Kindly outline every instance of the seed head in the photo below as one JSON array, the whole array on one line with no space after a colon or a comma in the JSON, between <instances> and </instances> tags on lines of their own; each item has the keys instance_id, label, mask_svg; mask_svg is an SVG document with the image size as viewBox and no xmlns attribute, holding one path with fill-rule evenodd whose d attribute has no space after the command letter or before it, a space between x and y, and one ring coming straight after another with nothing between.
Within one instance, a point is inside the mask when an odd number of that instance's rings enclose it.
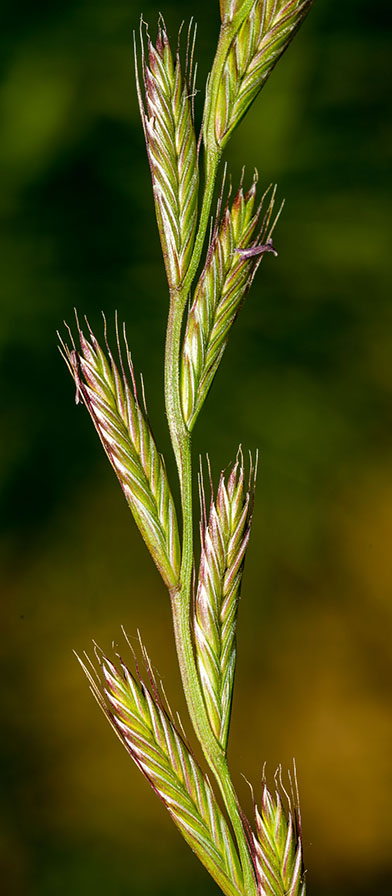
<instances>
[{"instance_id":1,"label":"seed head","mask_svg":"<svg viewBox=\"0 0 392 896\"><path fill-rule=\"evenodd\" d=\"M101 668L99 672L80 662L89 680L92 692L130 755L165 805L181 834L227 896L240 896L243 892L242 871L232 836L208 780L201 770L182 734L174 723L170 708L165 707L146 652L142 647L150 685L149 689L141 677L138 664L134 675L120 658L116 664L97 653Z\"/></svg>"},{"instance_id":2,"label":"seed head","mask_svg":"<svg viewBox=\"0 0 392 896\"><path fill-rule=\"evenodd\" d=\"M207 104L205 119L205 138L214 139L217 147L222 151L234 129L239 123L263 86L276 63L291 41L310 9L313 0L255 0L251 9L240 25L229 48L223 70L217 73L217 84L210 82L208 94L210 105ZM221 5L222 22L230 21L236 13L240 14L241 2L234 0L222 0Z\"/></svg>"},{"instance_id":3,"label":"seed head","mask_svg":"<svg viewBox=\"0 0 392 896\"><path fill-rule=\"evenodd\" d=\"M168 588L173 590L179 582L180 550L176 512L163 460L157 449L147 416L146 407L142 408L138 397L133 367L124 329L124 338L128 378L122 356L120 341L117 333L119 367L115 362L106 339L106 352L102 349L90 328L88 340L78 326L80 346L78 351L73 343L72 349L62 343L62 352L76 385L76 400L84 403L94 424L106 453L114 469L140 532Z\"/></svg>"},{"instance_id":4,"label":"seed head","mask_svg":"<svg viewBox=\"0 0 392 896\"><path fill-rule=\"evenodd\" d=\"M226 749L229 727L236 659L236 626L241 584L246 549L249 541L254 491L254 472L251 466L248 485L244 481L243 453L239 452L238 458L227 478L222 472L215 500L211 499L209 519L202 521L201 529L202 549L195 605L195 620L194 624L196 653L200 679L211 726L222 748ZM202 516L204 505L204 488L201 476Z\"/></svg>"},{"instance_id":5,"label":"seed head","mask_svg":"<svg viewBox=\"0 0 392 896\"><path fill-rule=\"evenodd\" d=\"M168 281L171 288L178 287L185 276L192 251L197 221L198 165L192 103L192 65L188 63L188 55L192 59L191 45L194 40L194 32L189 32L186 64L184 74L181 66L179 48L173 57L164 22L161 16L155 46L147 33L147 55L141 29L142 61L142 89L136 69L139 103L152 179L156 215Z\"/></svg>"},{"instance_id":6,"label":"seed head","mask_svg":"<svg viewBox=\"0 0 392 896\"><path fill-rule=\"evenodd\" d=\"M189 312L183 346L181 369L181 396L184 419L188 429L192 430L206 398L228 341L231 328L243 303L264 253L268 251L275 251L270 241L274 223L271 227L271 218L274 205L275 191L270 196L269 203L260 228L259 223L265 194L259 206L255 208L257 174L250 188L244 195L242 182L231 206L227 203L221 219L218 213L213 234L204 269L197 285L192 305Z\"/></svg>"},{"instance_id":7,"label":"seed head","mask_svg":"<svg viewBox=\"0 0 392 896\"><path fill-rule=\"evenodd\" d=\"M299 808L295 807L282 785L280 768L275 776L276 788L274 793L270 792L264 782L261 808L255 807L256 825L257 834L254 838L255 860L260 896L305 896L305 886L299 813Z\"/></svg>"}]
</instances>

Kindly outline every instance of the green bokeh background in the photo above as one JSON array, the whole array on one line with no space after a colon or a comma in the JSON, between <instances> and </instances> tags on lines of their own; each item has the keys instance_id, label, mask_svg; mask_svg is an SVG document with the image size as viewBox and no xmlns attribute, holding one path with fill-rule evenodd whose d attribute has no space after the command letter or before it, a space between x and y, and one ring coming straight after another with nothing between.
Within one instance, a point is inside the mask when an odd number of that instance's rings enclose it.
<instances>
[{"instance_id":1,"label":"green bokeh background","mask_svg":"<svg viewBox=\"0 0 392 896\"><path fill-rule=\"evenodd\" d=\"M218 891L179 836L164 809L118 743L94 703L71 650L88 649L93 637L106 649L121 638L122 623L132 637L139 627L172 704L186 717L175 661L168 598L134 525L86 413L74 404L72 382L56 351L55 330L76 306L99 331L102 308L112 323L115 308L126 321L136 369L143 370L151 420L173 476L162 402L162 361L167 299L132 71L131 38L141 8L134 1L72 0L32 5L23 3L6 2L1 34L2 59L0 168L2 172L1 336L2 402L1 476L3 657L1 856L3 892L21 896L213 894ZM320 1L229 146L227 159L236 184L243 163L259 169L262 186L276 180L287 203L275 236L280 258L266 257L238 322L195 435L195 452L209 451L215 475L234 457L238 443L262 454L256 508L240 613L239 652L230 755L235 784L248 811L252 802L241 772L259 789L263 762L271 774L279 761L286 767L296 755L301 790L306 864L312 896L383 896L392 890L391 798L392 431L391 304L387 284L391 253L388 230L390 122L387 117L389 4L380 0ZM211 62L218 28L217 4L166 3L163 9L173 41L180 21L195 12L198 22L199 88ZM148 1L142 9L153 30L159 9Z\"/></svg>"}]
</instances>

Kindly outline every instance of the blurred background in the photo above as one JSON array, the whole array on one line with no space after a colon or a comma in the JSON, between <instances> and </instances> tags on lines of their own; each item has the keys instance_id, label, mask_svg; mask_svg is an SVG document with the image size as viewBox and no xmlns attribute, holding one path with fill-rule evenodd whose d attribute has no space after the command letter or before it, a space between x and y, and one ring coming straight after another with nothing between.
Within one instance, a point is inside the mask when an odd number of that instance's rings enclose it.
<instances>
[{"instance_id":1,"label":"blurred background","mask_svg":"<svg viewBox=\"0 0 392 896\"><path fill-rule=\"evenodd\" d=\"M99 333L103 308L111 326L115 308L126 322L136 370L143 370L151 420L174 480L162 401L162 367L167 298L134 83L131 42L141 8L135 1L71 0L33 5L5 2L2 27L1 252L1 514L3 701L1 856L3 892L21 896L213 894L219 892L180 837L164 809L123 750L94 703L72 651L90 650L93 637L108 651L113 640L121 644L121 624L133 638L139 627L172 704L186 718L175 659L168 598L135 526L85 410L75 407L73 384L57 352L55 329L72 320L74 305ZM279 761L286 768L296 756L301 794L306 862L311 896L384 896L392 890L391 796L392 468L392 313L387 284L391 253L388 230L390 122L387 117L388 54L387 3L380 0L347 0L339 5L320 0L231 143L226 155L235 185L245 161L249 180L257 165L262 187L275 180L287 202L274 239L280 258L266 257L238 322L195 435L195 453L209 451L215 476L235 455L238 443L261 454L255 517L240 611L239 653L230 754L234 779L245 808L250 811L249 779L259 794L263 761L270 777ZM199 90L212 60L218 29L218 4L167 1L163 9L174 44L180 21L195 13L198 23ZM159 8L147 0L142 9L154 35Z\"/></svg>"}]
</instances>

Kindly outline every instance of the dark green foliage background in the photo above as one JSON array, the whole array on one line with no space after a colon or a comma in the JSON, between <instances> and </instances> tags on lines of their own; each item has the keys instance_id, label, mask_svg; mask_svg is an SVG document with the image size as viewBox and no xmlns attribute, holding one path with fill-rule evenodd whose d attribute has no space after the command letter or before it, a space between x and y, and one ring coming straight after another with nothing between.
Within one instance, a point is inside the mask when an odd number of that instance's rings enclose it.
<instances>
[{"instance_id":1,"label":"dark green foliage background","mask_svg":"<svg viewBox=\"0 0 392 896\"><path fill-rule=\"evenodd\" d=\"M389 81L387 4L377 0L320 1L232 142L226 155L236 184L243 163L259 168L262 186L275 179L288 202L275 236L280 258L266 257L235 331L195 436L195 452L209 450L215 474L233 458L238 444L262 451L256 509L240 614L239 657L231 747L233 774L244 804L250 811L250 794L240 772L253 782L257 796L264 759L270 772L296 755L301 788L305 847L311 896L383 896L391 891L391 807L392 405L391 304L387 284L391 252L388 232L390 120L385 106ZM140 10L135 3L74 0L35 4L20 3L6 3L2 26L1 257L2 478L1 482L3 633L2 717L7 729L2 743L3 803L0 817L4 892L19 896L124 896L129 893L205 895L216 891L98 712L71 651L88 649L93 637L108 650L123 624L132 637L139 626L173 705L185 715L174 657L168 599L137 532L85 412L74 405L72 383L56 351L55 329L77 309L99 330L101 308L112 322L115 307L126 321L136 369L144 372L150 414L160 446L170 456L162 403L162 362L167 299L132 71L131 38ZM195 12L199 25L200 88L211 61L218 28L216 4L201 2L164 5L172 41L180 21ZM142 10L154 31L158 8L147 2Z\"/></svg>"}]
</instances>

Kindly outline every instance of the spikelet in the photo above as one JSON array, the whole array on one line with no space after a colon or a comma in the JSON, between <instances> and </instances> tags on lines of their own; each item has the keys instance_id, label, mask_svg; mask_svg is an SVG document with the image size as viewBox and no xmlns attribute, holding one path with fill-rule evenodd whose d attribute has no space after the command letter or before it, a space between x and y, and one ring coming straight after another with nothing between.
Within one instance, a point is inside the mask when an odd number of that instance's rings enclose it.
<instances>
[{"instance_id":1,"label":"spikelet","mask_svg":"<svg viewBox=\"0 0 392 896\"><path fill-rule=\"evenodd\" d=\"M194 630L197 662L203 694L212 728L223 749L226 750L229 727L236 659L236 622L245 554L249 539L253 502L255 477L251 466L248 485L244 481L243 456L240 451L230 474L226 479L222 472L215 500L211 499L208 524L202 524L202 549L198 585L196 594ZM202 485L201 491L203 507L204 501L204 489Z\"/></svg>"},{"instance_id":2,"label":"spikelet","mask_svg":"<svg viewBox=\"0 0 392 896\"><path fill-rule=\"evenodd\" d=\"M138 400L133 368L124 330L124 340L130 382L128 381L122 357L119 338L117 332L117 342L120 365L116 365L107 342L105 325L106 355L89 327L89 341L85 337L78 324L80 351L62 344L62 352L76 384L76 401L82 400L88 411L119 481L140 532L168 588L173 589L179 584L180 548L176 512L163 460L157 449L147 417Z\"/></svg>"},{"instance_id":3,"label":"spikelet","mask_svg":"<svg viewBox=\"0 0 392 896\"><path fill-rule=\"evenodd\" d=\"M230 896L240 896L243 892L241 867L231 834L207 778L202 772L184 739L163 705L150 663L147 657L147 670L150 681L151 692L142 680L137 666L137 677L133 675L124 663L120 660L117 668L104 656L101 661L102 669L102 679L94 677L84 663L80 662L90 682L92 692L127 750L167 808L174 822L189 845L224 892Z\"/></svg>"},{"instance_id":4,"label":"spikelet","mask_svg":"<svg viewBox=\"0 0 392 896\"><path fill-rule=\"evenodd\" d=\"M310 9L314 0L255 0L253 6L235 35L230 47L225 63L223 73L219 73L219 83L210 85L210 95L216 94L216 100L208 110L206 118L206 125L209 129L210 138L214 128L216 145L222 150L230 136L263 86L276 63L293 38ZM233 0L222 0L221 7L222 23L226 20L238 11Z\"/></svg>"},{"instance_id":5,"label":"spikelet","mask_svg":"<svg viewBox=\"0 0 392 896\"><path fill-rule=\"evenodd\" d=\"M256 233L258 225L262 204L255 210L257 173L251 187L244 196L242 182L231 206L227 205L219 222L219 210L205 266L196 289L194 299L189 312L183 346L181 369L181 396L184 419L188 429L192 430L209 390L227 343L231 327L246 296L264 252L269 251L275 252L270 239L273 227L270 227L275 191L272 195L260 232Z\"/></svg>"},{"instance_id":6,"label":"spikelet","mask_svg":"<svg viewBox=\"0 0 392 896\"><path fill-rule=\"evenodd\" d=\"M194 37L189 30L187 56L184 76L181 67L179 49L173 59L164 21L160 16L156 43L154 47L147 33L147 59L142 39L142 75L144 90L144 100L136 66L137 83L139 103L151 171L156 214L168 281L171 288L178 287L185 275L191 255L197 221L198 165L191 96L193 91L192 80L192 62Z\"/></svg>"},{"instance_id":7,"label":"spikelet","mask_svg":"<svg viewBox=\"0 0 392 896\"><path fill-rule=\"evenodd\" d=\"M288 797L288 810L285 806L281 794L284 790L281 781L280 768L278 771L279 779L275 776L277 786L273 796L264 783L261 810L255 807L257 836L254 836L255 860L260 896L305 896L306 885L304 876L299 814L299 810L293 809L291 801Z\"/></svg>"}]
</instances>

